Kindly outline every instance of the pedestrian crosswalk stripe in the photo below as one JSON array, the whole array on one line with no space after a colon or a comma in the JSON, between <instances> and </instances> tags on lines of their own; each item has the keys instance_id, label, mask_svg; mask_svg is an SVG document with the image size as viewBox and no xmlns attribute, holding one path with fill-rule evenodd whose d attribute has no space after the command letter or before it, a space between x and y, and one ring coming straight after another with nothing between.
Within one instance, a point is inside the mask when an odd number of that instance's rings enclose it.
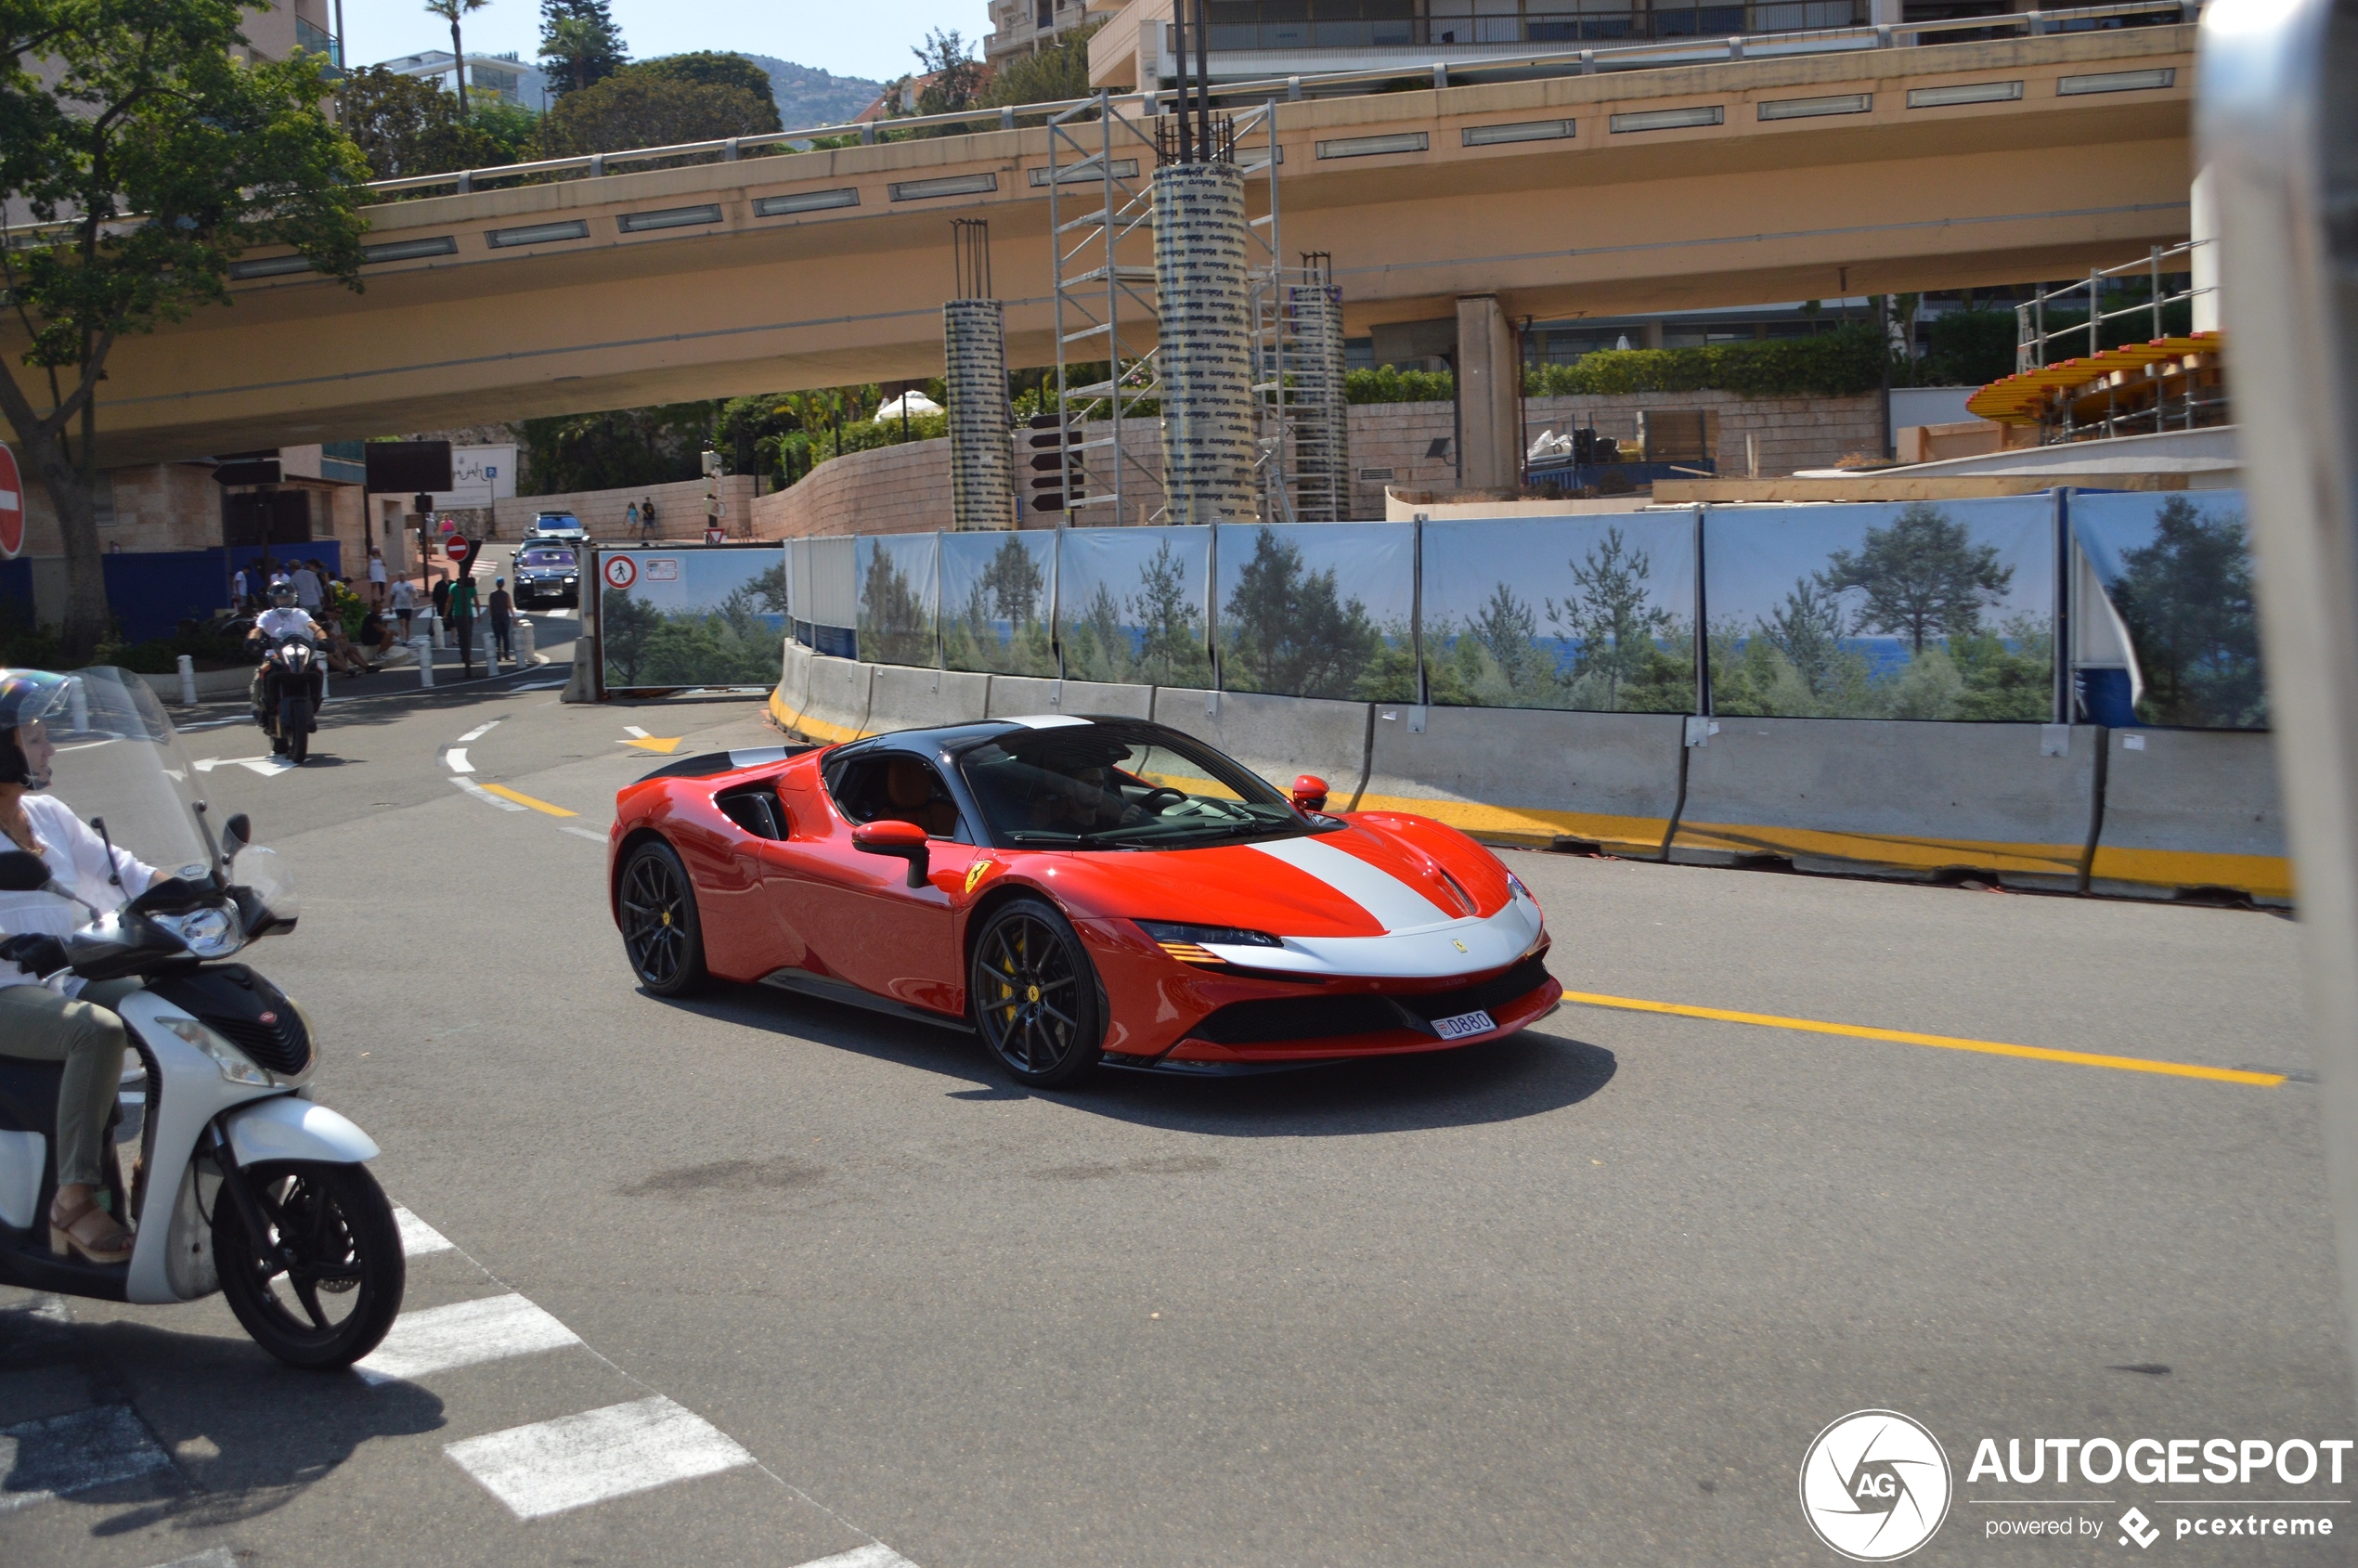
<instances>
[{"instance_id":1,"label":"pedestrian crosswalk stripe","mask_svg":"<svg viewBox=\"0 0 2358 1568\"><path fill-rule=\"evenodd\" d=\"M125 1482L151 1472L170 1471L171 1461L139 1418L127 1405L101 1405L0 1430L0 1517L39 1500Z\"/></svg>"},{"instance_id":2,"label":"pedestrian crosswalk stripe","mask_svg":"<svg viewBox=\"0 0 2358 1568\"><path fill-rule=\"evenodd\" d=\"M395 1204L393 1209L403 1244L405 1257L416 1257L453 1250L454 1244L435 1229L401 1205Z\"/></svg>"},{"instance_id":3,"label":"pedestrian crosswalk stripe","mask_svg":"<svg viewBox=\"0 0 2358 1568\"><path fill-rule=\"evenodd\" d=\"M408 1380L503 1358L580 1344L579 1338L556 1318L517 1292L400 1315L382 1344L354 1369L370 1382Z\"/></svg>"},{"instance_id":4,"label":"pedestrian crosswalk stripe","mask_svg":"<svg viewBox=\"0 0 2358 1568\"><path fill-rule=\"evenodd\" d=\"M227 1547L218 1547L160 1565L157 1568L238 1568L236 1556Z\"/></svg>"},{"instance_id":5,"label":"pedestrian crosswalk stripe","mask_svg":"<svg viewBox=\"0 0 2358 1568\"><path fill-rule=\"evenodd\" d=\"M915 1568L914 1564L887 1546L877 1543L853 1550L804 1563L799 1568Z\"/></svg>"},{"instance_id":6,"label":"pedestrian crosswalk stripe","mask_svg":"<svg viewBox=\"0 0 2358 1568\"><path fill-rule=\"evenodd\" d=\"M753 1456L717 1428L665 1396L657 1396L556 1419L447 1445L444 1452L520 1519L535 1519L670 1484L754 1464Z\"/></svg>"}]
</instances>

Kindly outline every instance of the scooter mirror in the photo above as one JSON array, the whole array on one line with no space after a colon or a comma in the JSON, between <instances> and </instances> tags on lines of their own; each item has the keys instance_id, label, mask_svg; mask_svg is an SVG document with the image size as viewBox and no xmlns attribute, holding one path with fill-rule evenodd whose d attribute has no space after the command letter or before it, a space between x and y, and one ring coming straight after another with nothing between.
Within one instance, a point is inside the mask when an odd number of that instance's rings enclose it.
<instances>
[{"instance_id":1,"label":"scooter mirror","mask_svg":"<svg viewBox=\"0 0 2358 1568\"><path fill-rule=\"evenodd\" d=\"M50 870L41 856L20 849L13 849L0 855L0 891L38 891L46 887L50 879Z\"/></svg>"},{"instance_id":2,"label":"scooter mirror","mask_svg":"<svg viewBox=\"0 0 2358 1568\"><path fill-rule=\"evenodd\" d=\"M225 864L233 860L240 850L253 841L250 819L245 813L240 812L229 817L224 824L221 848L221 854Z\"/></svg>"}]
</instances>

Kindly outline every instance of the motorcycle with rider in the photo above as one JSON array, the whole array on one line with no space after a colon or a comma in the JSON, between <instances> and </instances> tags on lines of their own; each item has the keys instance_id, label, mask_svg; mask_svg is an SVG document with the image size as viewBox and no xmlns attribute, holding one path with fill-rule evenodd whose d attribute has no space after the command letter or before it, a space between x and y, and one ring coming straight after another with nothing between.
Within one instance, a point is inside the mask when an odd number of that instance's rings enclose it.
<instances>
[{"instance_id":1,"label":"motorcycle with rider","mask_svg":"<svg viewBox=\"0 0 2358 1568\"><path fill-rule=\"evenodd\" d=\"M270 584L271 607L257 617L248 640L262 654L250 693L256 722L272 740L273 752L298 765L307 760L310 735L317 730L317 714L325 698L325 666L320 651L324 633L310 615L298 606L292 579L281 577Z\"/></svg>"}]
</instances>

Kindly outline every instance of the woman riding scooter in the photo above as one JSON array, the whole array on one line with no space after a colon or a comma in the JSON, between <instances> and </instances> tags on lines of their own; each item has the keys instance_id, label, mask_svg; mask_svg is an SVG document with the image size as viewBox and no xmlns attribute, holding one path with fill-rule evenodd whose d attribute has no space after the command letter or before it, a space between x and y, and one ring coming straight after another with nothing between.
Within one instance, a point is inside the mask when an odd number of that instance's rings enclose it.
<instances>
[{"instance_id":1,"label":"woman riding scooter","mask_svg":"<svg viewBox=\"0 0 2358 1568\"><path fill-rule=\"evenodd\" d=\"M128 1037L111 1004L139 987L138 979L88 982L68 976L45 984L42 978L66 969L62 939L74 928L71 904L45 894L0 892L0 1054L64 1064L58 1111L57 1192L49 1215L51 1253L103 1264L124 1263L132 1254L132 1235L97 1203L107 1119L116 1098ZM46 862L56 881L96 906L111 909L145 891L157 874L125 851L112 848L46 789L54 750L44 719L67 705L67 679L45 671L0 669L0 834L8 848L30 851Z\"/></svg>"}]
</instances>

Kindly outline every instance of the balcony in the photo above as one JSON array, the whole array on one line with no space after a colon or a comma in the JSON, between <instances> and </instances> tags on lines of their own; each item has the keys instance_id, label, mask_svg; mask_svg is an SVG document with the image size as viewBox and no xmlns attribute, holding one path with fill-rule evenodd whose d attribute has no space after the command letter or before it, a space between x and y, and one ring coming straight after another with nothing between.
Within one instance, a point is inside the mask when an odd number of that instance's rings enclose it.
<instances>
[{"instance_id":1,"label":"balcony","mask_svg":"<svg viewBox=\"0 0 2358 1568\"><path fill-rule=\"evenodd\" d=\"M330 63L328 72L331 79L343 75L345 64L341 40L298 15L294 19L295 41L299 46L310 53L326 56Z\"/></svg>"},{"instance_id":2,"label":"balcony","mask_svg":"<svg viewBox=\"0 0 2358 1568\"><path fill-rule=\"evenodd\" d=\"M1871 0L1778 0L1768 4L1663 5L1632 7L1626 0L1561 1L1479 15L1471 0L1459 0L1463 14L1445 14L1451 0L1435 0L1432 14L1414 17L1311 19L1212 22L1209 45L1215 53L1520 45L1548 47L1587 44L1720 37L1867 25L1871 20ZM1166 58L1174 46L1165 28Z\"/></svg>"}]
</instances>

